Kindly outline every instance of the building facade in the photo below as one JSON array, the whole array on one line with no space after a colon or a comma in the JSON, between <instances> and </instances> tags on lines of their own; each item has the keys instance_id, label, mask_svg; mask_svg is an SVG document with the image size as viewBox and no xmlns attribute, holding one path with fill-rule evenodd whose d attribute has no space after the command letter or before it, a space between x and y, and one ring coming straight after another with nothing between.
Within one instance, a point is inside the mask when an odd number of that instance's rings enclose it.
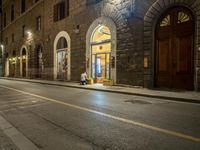
<instances>
[{"instance_id":1,"label":"building facade","mask_svg":"<svg viewBox=\"0 0 200 150\"><path fill-rule=\"evenodd\" d=\"M115 84L137 86L152 88L156 87L163 88L194 90L200 90L200 21L200 0L114 0L22 0L18 1L14 0L3 0L1 16L2 20L1 39L3 56L3 72L4 76L29 78L39 78L53 80L57 80L80 81L80 74L86 71L89 77L93 78L96 83L102 83L105 79L109 79L113 80Z\"/></svg>"}]
</instances>

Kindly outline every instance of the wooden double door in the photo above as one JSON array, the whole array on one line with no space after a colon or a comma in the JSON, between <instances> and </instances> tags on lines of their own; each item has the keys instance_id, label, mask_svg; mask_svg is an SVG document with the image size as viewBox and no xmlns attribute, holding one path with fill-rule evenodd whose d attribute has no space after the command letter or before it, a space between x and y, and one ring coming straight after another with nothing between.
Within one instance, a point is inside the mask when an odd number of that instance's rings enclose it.
<instances>
[{"instance_id":1,"label":"wooden double door","mask_svg":"<svg viewBox=\"0 0 200 150\"><path fill-rule=\"evenodd\" d=\"M194 88L194 30L194 21L193 17L191 13L188 9L184 8L172 8L163 16L161 18L156 28L156 41L155 46L156 44L155 61L155 86L158 87L171 88L178 89L193 90Z\"/></svg>"}]
</instances>

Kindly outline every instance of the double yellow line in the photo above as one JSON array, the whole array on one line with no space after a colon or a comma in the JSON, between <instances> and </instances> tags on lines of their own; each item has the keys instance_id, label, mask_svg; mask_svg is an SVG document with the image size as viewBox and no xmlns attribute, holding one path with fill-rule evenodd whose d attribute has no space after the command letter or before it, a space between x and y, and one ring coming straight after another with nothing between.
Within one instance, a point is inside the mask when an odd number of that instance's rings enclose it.
<instances>
[{"instance_id":1,"label":"double yellow line","mask_svg":"<svg viewBox=\"0 0 200 150\"><path fill-rule=\"evenodd\" d=\"M188 135L178 132L168 130L146 124L131 120L119 117L104 113L94 110L79 106L68 103L53 99L41 96L34 94L33 94L19 90L18 90L14 88L9 87L1 85L0 86L1 87L11 90L15 91L32 96L39 98L44 99L48 101L62 105L73 108L84 111L96 114L109 118L125 123L144 128L159 132L165 134L173 136L187 140L189 140L195 142L200 142L200 138L198 138Z\"/></svg>"}]
</instances>

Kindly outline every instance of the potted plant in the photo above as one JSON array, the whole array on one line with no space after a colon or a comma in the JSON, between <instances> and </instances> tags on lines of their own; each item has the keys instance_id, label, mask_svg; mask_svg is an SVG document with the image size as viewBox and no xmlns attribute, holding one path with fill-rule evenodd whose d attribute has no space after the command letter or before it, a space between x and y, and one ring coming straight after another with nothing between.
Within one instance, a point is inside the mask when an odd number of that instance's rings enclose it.
<instances>
[{"instance_id":1,"label":"potted plant","mask_svg":"<svg viewBox=\"0 0 200 150\"><path fill-rule=\"evenodd\" d=\"M103 84L105 86L113 86L113 84L114 84L112 79L104 79Z\"/></svg>"},{"instance_id":2,"label":"potted plant","mask_svg":"<svg viewBox=\"0 0 200 150\"><path fill-rule=\"evenodd\" d=\"M90 77L86 79L88 85L89 84L93 84L94 83L93 78Z\"/></svg>"}]
</instances>

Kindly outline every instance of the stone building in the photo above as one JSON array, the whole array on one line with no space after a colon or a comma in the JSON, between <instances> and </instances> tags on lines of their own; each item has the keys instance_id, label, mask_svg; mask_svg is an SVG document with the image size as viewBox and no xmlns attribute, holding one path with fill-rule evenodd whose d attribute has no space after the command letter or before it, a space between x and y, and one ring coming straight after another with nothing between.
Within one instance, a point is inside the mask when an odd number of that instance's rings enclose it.
<instances>
[{"instance_id":1,"label":"stone building","mask_svg":"<svg viewBox=\"0 0 200 150\"><path fill-rule=\"evenodd\" d=\"M53 80L61 79L59 80L79 81L81 73L86 71L88 75L94 79L96 83L101 83L106 79L112 79L115 84L123 85L140 86L150 88L158 87L165 88L193 90L200 90L200 29L199 25L200 21L200 0L28 0L2 0L2 7L3 9L1 14L2 18L1 41L4 47L4 64L3 71L5 76L31 78L39 78Z\"/></svg>"},{"instance_id":2,"label":"stone building","mask_svg":"<svg viewBox=\"0 0 200 150\"><path fill-rule=\"evenodd\" d=\"M2 69L3 71L2 65L3 61L2 60L2 50L1 50L3 45L0 43L0 76L3 76ZM1 0L0 1L0 30L2 27L2 15L1 17L2 9L2 5ZM0 38L1 40L1 36L0 34Z\"/></svg>"}]
</instances>

